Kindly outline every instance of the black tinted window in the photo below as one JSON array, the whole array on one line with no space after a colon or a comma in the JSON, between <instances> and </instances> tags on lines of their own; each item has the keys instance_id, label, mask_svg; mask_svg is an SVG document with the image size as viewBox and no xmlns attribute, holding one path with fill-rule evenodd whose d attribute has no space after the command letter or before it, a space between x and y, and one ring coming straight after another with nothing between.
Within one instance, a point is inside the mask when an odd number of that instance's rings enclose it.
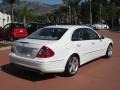
<instances>
[{"instance_id":1,"label":"black tinted window","mask_svg":"<svg viewBox=\"0 0 120 90\"><path fill-rule=\"evenodd\" d=\"M10 24L8 24L4 26L4 29L9 29L10 28Z\"/></svg>"},{"instance_id":2,"label":"black tinted window","mask_svg":"<svg viewBox=\"0 0 120 90\"><path fill-rule=\"evenodd\" d=\"M72 36L72 41L76 41L85 40L84 30L82 29L79 29L75 30Z\"/></svg>"},{"instance_id":3,"label":"black tinted window","mask_svg":"<svg viewBox=\"0 0 120 90\"><path fill-rule=\"evenodd\" d=\"M33 39L46 40L59 40L64 34L67 30L68 29L58 28L45 28L41 29L35 32L28 37L29 39Z\"/></svg>"},{"instance_id":4,"label":"black tinted window","mask_svg":"<svg viewBox=\"0 0 120 90\"><path fill-rule=\"evenodd\" d=\"M17 24L17 23L13 25L15 29L16 28L23 28L24 26L24 24Z\"/></svg>"},{"instance_id":5,"label":"black tinted window","mask_svg":"<svg viewBox=\"0 0 120 90\"><path fill-rule=\"evenodd\" d=\"M88 28L84 29L86 30L86 36L87 38L85 39L90 40L99 39L99 37L97 33L92 30Z\"/></svg>"},{"instance_id":6,"label":"black tinted window","mask_svg":"<svg viewBox=\"0 0 120 90\"><path fill-rule=\"evenodd\" d=\"M40 24L42 25L37 25L37 29L39 29L45 27L47 25L44 25Z\"/></svg>"},{"instance_id":7,"label":"black tinted window","mask_svg":"<svg viewBox=\"0 0 120 90\"><path fill-rule=\"evenodd\" d=\"M2 26L1 28L0 26L0 31L3 30Z\"/></svg>"}]
</instances>

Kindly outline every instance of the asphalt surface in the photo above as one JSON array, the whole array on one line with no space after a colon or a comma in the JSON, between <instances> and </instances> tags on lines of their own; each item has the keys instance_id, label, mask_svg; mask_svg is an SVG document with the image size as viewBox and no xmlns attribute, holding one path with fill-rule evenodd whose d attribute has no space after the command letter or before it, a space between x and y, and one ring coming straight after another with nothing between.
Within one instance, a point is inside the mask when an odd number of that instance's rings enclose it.
<instances>
[{"instance_id":1,"label":"asphalt surface","mask_svg":"<svg viewBox=\"0 0 120 90\"><path fill-rule=\"evenodd\" d=\"M14 66L10 64L9 60L8 55L10 51L8 50L0 51L0 90L120 90L120 46L120 33L105 31L100 31L100 33L107 36L108 37L112 38L114 42L113 54L112 58L107 59L105 58L100 58L93 61L87 64L80 67L78 72L75 76L69 77L65 77L64 75L60 74L51 74L41 75L38 73L33 72L21 69Z\"/></svg>"}]
</instances>

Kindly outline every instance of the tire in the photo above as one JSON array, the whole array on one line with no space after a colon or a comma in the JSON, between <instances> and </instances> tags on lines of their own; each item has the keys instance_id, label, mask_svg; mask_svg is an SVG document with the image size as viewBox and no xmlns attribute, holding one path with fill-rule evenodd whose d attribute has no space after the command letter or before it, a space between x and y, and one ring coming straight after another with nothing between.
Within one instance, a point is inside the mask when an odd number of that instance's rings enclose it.
<instances>
[{"instance_id":1,"label":"tire","mask_svg":"<svg viewBox=\"0 0 120 90\"><path fill-rule=\"evenodd\" d=\"M78 70L79 66L79 58L77 56L73 55L68 59L68 61L66 65L64 74L68 76L72 76L76 74Z\"/></svg>"},{"instance_id":2,"label":"tire","mask_svg":"<svg viewBox=\"0 0 120 90\"><path fill-rule=\"evenodd\" d=\"M112 48L113 48L111 44L110 44L107 49L105 57L108 58L110 58L112 55Z\"/></svg>"}]
</instances>

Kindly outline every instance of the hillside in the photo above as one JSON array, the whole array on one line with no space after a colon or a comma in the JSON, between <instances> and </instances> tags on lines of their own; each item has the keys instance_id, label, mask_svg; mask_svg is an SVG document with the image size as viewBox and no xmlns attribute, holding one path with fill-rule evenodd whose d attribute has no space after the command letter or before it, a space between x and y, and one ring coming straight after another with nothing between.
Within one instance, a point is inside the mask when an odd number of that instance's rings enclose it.
<instances>
[{"instance_id":1,"label":"hillside","mask_svg":"<svg viewBox=\"0 0 120 90\"><path fill-rule=\"evenodd\" d=\"M40 15L50 12L55 9L58 9L60 5L50 5L42 3L35 1L37 2L34 2L30 1L32 2L28 1L30 2L26 1L22 1L18 4L14 4L14 10L17 10L21 8L27 7L27 10L28 8L31 12L32 10L32 13L36 15ZM1 3L0 6L0 10L4 10L4 12L10 13L10 5Z\"/></svg>"}]
</instances>

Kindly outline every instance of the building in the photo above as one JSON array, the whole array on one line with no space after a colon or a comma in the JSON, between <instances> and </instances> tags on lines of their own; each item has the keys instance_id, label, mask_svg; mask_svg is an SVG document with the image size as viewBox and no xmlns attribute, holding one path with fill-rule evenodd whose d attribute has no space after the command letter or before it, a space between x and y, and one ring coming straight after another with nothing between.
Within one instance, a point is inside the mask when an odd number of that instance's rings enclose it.
<instances>
[{"instance_id":1,"label":"building","mask_svg":"<svg viewBox=\"0 0 120 90\"><path fill-rule=\"evenodd\" d=\"M2 27L8 23L11 23L11 15L4 13L0 12L0 26Z\"/></svg>"}]
</instances>

